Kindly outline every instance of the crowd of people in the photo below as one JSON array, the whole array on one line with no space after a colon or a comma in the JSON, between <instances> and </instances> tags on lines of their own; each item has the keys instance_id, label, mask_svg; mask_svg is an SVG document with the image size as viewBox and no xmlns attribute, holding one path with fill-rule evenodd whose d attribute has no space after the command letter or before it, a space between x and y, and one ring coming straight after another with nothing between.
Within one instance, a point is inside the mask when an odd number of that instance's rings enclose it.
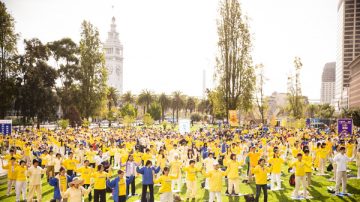
<instances>
[{"instance_id":1,"label":"crowd of people","mask_svg":"<svg viewBox=\"0 0 360 202\"><path fill-rule=\"evenodd\" d=\"M308 190L312 186L311 179L314 174L325 175L329 164L333 167L335 186L335 195L346 195L348 162L356 161L357 170L356 177L360 180L360 141L359 134L341 137L333 132L326 132L309 129L301 129L271 128L265 131L259 128L245 129L218 129L207 127L181 136L177 131L158 128L86 129L76 129L72 128L64 130L32 129L17 130L10 136L0 135L1 151L3 155L1 159L3 169L7 170L7 195L10 196L15 186L16 201L25 200L32 201L35 195L38 202L42 200L42 178L46 179L48 184L54 187L53 201L81 202L83 198L96 202L106 202L106 192L111 192L114 202L122 202L141 193L136 193L135 180L142 180L141 202L154 201L154 186L159 185L160 202L170 202L174 200L174 193L180 193L185 181L186 191L186 199L195 199L199 188L203 188L209 190L209 201L222 201L223 186L226 185L225 195L237 197L244 193L239 188L240 183L256 184L255 200L258 201L262 192L267 202L268 188L272 191L282 191L282 172L288 168L293 173L295 185L292 197L296 199L306 199L311 197ZM198 188L199 176L206 179Z\"/></svg>"}]
</instances>

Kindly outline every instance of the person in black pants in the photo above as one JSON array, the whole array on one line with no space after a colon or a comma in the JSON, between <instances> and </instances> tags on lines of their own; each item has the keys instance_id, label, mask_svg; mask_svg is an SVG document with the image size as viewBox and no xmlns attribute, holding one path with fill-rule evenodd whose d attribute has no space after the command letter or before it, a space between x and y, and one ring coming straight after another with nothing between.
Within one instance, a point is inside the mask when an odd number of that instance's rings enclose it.
<instances>
[{"instance_id":1,"label":"person in black pants","mask_svg":"<svg viewBox=\"0 0 360 202\"><path fill-rule=\"evenodd\" d=\"M92 176L94 179L94 202L106 202L106 179L110 177L110 175L104 171L104 167L101 163L99 166L98 164L98 171L92 174ZM109 169L109 173L111 173L111 166Z\"/></svg>"},{"instance_id":2,"label":"person in black pants","mask_svg":"<svg viewBox=\"0 0 360 202\"><path fill-rule=\"evenodd\" d=\"M131 186L131 195L134 196L136 195L135 190L136 186L135 188L135 176L127 176L126 179L130 181L129 184L126 185L126 195L129 196L130 184Z\"/></svg>"},{"instance_id":3,"label":"person in black pants","mask_svg":"<svg viewBox=\"0 0 360 202\"><path fill-rule=\"evenodd\" d=\"M149 187L150 197L149 201L152 202L154 202L154 198L153 185L154 185L153 176L160 171L160 167L155 168L155 167L152 166L152 162L149 160L148 159L144 167L141 168L137 167L136 170L137 172L143 175L142 178L142 189L141 202L147 202L146 196L147 188L148 187Z\"/></svg>"},{"instance_id":4,"label":"person in black pants","mask_svg":"<svg viewBox=\"0 0 360 202\"><path fill-rule=\"evenodd\" d=\"M261 193L261 189L263 190L264 196L264 202L267 202L267 195L268 197L267 190L267 174L269 173L270 169L270 168L265 166L265 160L266 159L262 158L258 161L259 166L258 164L254 169L255 178L256 186L256 196L255 201L258 202L259 202L259 198Z\"/></svg>"}]
</instances>

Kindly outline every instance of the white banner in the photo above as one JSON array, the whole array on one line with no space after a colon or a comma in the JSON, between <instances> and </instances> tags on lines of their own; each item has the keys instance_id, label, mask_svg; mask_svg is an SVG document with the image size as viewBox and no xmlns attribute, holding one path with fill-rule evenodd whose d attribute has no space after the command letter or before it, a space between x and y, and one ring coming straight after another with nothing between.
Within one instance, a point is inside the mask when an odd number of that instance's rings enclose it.
<instances>
[{"instance_id":1,"label":"white banner","mask_svg":"<svg viewBox=\"0 0 360 202\"><path fill-rule=\"evenodd\" d=\"M190 120L188 119L180 119L179 122L179 131L181 135L184 135L186 133L190 133Z\"/></svg>"}]
</instances>

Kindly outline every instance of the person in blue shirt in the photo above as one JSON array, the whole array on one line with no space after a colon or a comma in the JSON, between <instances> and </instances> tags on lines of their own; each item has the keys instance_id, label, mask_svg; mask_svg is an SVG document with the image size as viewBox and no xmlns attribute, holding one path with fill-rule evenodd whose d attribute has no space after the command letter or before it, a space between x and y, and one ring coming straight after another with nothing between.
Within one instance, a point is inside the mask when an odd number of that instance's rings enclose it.
<instances>
[{"instance_id":1,"label":"person in blue shirt","mask_svg":"<svg viewBox=\"0 0 360 202\"><path fill-rule=\"evenodd\" d=\"M130 179L128 178L125 179L124 176L124 171L120 170L118 170L118 177L117 177L111 181L109 180L106 181L107 186L113 189L112 197L113 197L114 202L125 202L127 198L126 193L126 184L127 186L130 182Z\"/></svg>"},{"instance_id":2,"label":"person in blue shirt","mask_svg":"<svg viewBox=\"0 0 360 202\"><path fill-rule=\"evenodd\" d=\"M61 201L62 197L61 196L61 192L60 188L61 184L65 183L66 188L63 190L61 191L65 192L68 187L68 185L72 180L75 176L71 176L66 174L66 171L64 167L61 167L60 170L59 174L54 177L53 176L53 172L50 172L49 184L54 187L54 192L53 199L55 199L57 201ZM60 178L61 179L64 178L65 178L66 181L64 182L60 182Z\"/></svg>"},{"instance_id":3,"label":"person in blue shirt","mask_svg":"<svg viewBox=\"0 0 360 202\"><path fill-rule=\"evenodd\" d=\"M145 202L147 201L146 198L147 187L149 187L150 195L150 202L154 202L154 191L153 187L154 183L154 177L152 177L160 171L160 167L155 168L155 167L152 166L152 162L149 160L148 159L144 167L141 168L137 167L136 170L138 173L143 175L142 178L142 189L141 202Z\"/></svg>"}]
</instances>

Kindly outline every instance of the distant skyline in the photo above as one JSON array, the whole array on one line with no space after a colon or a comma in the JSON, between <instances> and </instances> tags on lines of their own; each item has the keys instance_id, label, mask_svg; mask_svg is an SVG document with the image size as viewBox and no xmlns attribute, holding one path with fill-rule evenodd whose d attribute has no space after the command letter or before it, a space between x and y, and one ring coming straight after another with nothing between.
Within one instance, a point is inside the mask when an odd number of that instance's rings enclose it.
<instances>
[{"instance_id":1,"label":"distant skyline","mask_svg":"<svg viewBox=\"0 0 360 202\"><path fill-rule=\"evenodd\" d=\"M117 30L124 48L124 92L130 90L137 95L142 89L148 89L158 93L162 92L169 93L179 90L186 94L202 97L203 85L202 77L204 68L206 72L206 83L208 88L213 87L213 77L217 47L217 29L216 20L219 16L218 11L219 0L78 0L74 1L66 0L4 0L6 6L15 19L16 32L20 33L20 40L18 41L19 51L23 52L23 39L38 38L44 43L65 37L69 37L78 43L80 39L80 25L83 20L88 20L99 29L101 39L104 43L110 27L112 16L116 18ZM255 64L264 63L266 80L265 94L270 95L273 91L286 92L287 77L290 70L294 68L293 61L295 56L302 58L303 68L301 73L302 93L312 99L320 99L321 74L325 63L336 61L337 0L242 0L241 5L242 11L248 16L253 45L252 55Z\"/></svg>"}]
</instances>

